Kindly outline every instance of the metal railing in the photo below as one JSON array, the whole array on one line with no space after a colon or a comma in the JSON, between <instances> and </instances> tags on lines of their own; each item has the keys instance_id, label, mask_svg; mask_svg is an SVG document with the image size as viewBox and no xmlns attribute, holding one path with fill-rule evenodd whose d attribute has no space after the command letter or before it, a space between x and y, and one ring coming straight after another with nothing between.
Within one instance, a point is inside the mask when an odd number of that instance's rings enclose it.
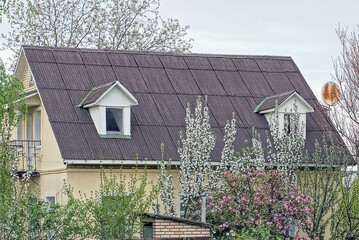
<instances>
[{"instance_id":1,"label":"metal railing","mask_svg":"<svg viewBox=\"0 0 359 240\"><path fill-rule=\"evenodd\" d=\"M14 148L15 156L15 157L18 161L18 171L21 172L29 172L27 171L36 172L37 170L37 162L40 156L39 155L39 148L41 145L41 141L37 140L15 140L11 142L11 146Z\"/></svg>"}]
</instances>

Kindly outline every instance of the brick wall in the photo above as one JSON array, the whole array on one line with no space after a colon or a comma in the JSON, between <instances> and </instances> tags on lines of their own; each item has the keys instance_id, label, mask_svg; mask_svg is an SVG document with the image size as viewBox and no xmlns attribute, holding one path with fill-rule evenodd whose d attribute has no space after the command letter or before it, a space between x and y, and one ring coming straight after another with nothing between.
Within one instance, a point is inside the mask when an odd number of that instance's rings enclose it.
<instances>
[{"instance_id":1,"label":"brick wall","mask_svg":"<svg viewBox=\"0 0 359 240\"><path fill-rule=\"evenodd\" d=\"M200 226L192 225L185 223L175 222L163 219L156 219L153 223L153 238L174 238L195 237L210 237L210 228Z\"/></svg>"}]
</instances>

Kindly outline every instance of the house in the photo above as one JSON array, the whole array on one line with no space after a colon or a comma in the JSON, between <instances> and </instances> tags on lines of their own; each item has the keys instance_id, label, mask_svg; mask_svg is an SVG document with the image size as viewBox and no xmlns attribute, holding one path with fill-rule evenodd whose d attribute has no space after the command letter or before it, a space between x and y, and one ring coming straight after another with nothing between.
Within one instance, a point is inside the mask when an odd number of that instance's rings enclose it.
<instances>
[{"instance_id":1,"label":"house","mask_svg":"<svg viewBox=\"0 0 359 240\"><path fill-rule=\"evenodd\" d=\"M114 172L123 171L136 164L150 166L149 177L156 180L157 162L161 157L160 144L164 143L166 148L165 157L172 159L172 164L178 165L177 143L180 129L184 129L185 108L188 102L193 106L198 95L208 95L208 105L211 115L211 124L217 137L217 141L212 155L214 162L219 161L223 144L223 128L234 112L238 128L235 145L237 151L245 146L244 141L251 138L253 126L264 136L268 127L268 117L273 112L276 102L279 106L279 122L283 127L293 102L297 102L301 120L305 126L304 136L309 154L313 154L315 139L322 139L326 131L334 131L333 137L339 141L338 136L315 96L304 79L298 68L290 57L157 53L44 47L23 45L14 75L23 81L28 112L23 121L19 121L14 140L22 157L19 166L19 175L31 168L33 172L33 180L38 184L41 196L48 201L62 202L63 179L77 190L88 192L99 187L99 165L111 167ZM178 183L174 182L175 186L178 191Z\"/></svg>"}]
</instances>

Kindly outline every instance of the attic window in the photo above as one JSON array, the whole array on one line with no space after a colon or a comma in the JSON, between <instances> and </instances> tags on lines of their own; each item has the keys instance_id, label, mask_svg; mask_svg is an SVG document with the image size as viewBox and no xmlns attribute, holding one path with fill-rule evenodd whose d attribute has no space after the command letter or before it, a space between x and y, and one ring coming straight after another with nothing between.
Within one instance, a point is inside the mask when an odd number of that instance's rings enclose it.
<instances>
[{"instance_id":1,"label":"attic window","mask_svg":"<svg viewBox=\"0 0 359 240\"><path fill-rule=\"evenodd\" d=\"M29 73L29 79L28 84L29 86L33 86L34 84L34 78L30 70Z\"/></svg>"},{"instance_id":2,"label":"attic window","mask_svg":"<svg viewBox=\"0 0 359 240\"><path fill-rule=\"evenodd\" d=\"M110 133L115 132L113 133L123 132L123 109L107 108L106 109L106 132L108 133Z\"/></svg>"}]
</instances>

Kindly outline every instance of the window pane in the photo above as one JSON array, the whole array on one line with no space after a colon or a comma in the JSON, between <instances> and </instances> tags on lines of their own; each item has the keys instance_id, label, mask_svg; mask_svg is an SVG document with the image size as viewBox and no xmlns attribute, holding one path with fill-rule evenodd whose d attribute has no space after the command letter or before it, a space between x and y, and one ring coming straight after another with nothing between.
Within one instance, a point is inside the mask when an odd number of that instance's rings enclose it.
<instances>
[{"instance_id":1,"label":"window pane","mask_svg":"<svg viewBox=\"0 0 359 240\"><path fill-rule=\"evenodd\" d=\"M34 140L41 140L41 111L35 111L34 114Z\"/></svg>"},{"instance_id":2,"label":"window pane","mask_svg":"<svg viewBox=\"0 0 359 240\"><path fill-rule=\"evenodd\" d=\"M23 119L19 119L19 121L17 123L17 140L24 140L23 131L24 133L23 128Z\"/></svg>"},{"instance_id":3,"label":"window pane","mask_svg":"<svg viewBox=\"0 0 359 240\"><path fill-rule=\"evenodd\" d=\"M122 109L118 109L106 108L106 131L122 132L123 130L122 124L123 120L123 111Z\"/></svg>"}]
</instances>

